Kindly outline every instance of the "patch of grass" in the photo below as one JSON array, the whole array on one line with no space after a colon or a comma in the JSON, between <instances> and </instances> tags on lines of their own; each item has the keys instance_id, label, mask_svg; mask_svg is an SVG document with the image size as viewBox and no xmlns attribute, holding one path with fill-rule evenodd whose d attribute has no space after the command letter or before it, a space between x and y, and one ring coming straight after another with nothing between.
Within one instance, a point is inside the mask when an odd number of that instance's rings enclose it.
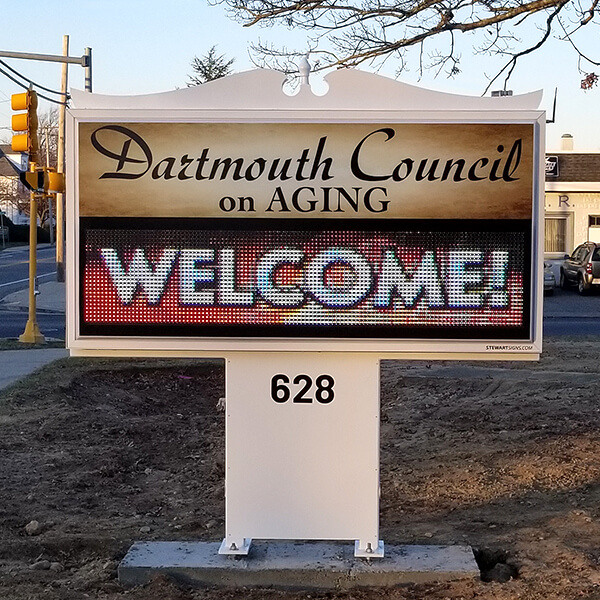
<instances>
[{"instance_id":1,"label":"patch of grass","mask_svg":"<svg viewBox=\"0 0 600 600\"><path fill-rule=\"evenodd\" d=\"M65 348L65 342L62 340L51 341L41 344L32 344L19 342L17 339L0 339L0 351L7 350L24 350L37 349L60 348Z\"/></svg>"},{"instance_id":2,"label":"patch of grass","mask_svg":"<svg viewBox=\"0 0 600 600\"><path fill-rule=\"evenodd\" d=\"M114 373L134 369L141 371L171 369L177 373L189 366L207 365L215 367L224 368L224 361L220 359L152 358L142 358L76 357L66 357L54 361L0 391L0 412L7 402L24 400L28 402L33 398L48 398L55 394L61 395L61 390L67 389L73 380L90 372L108 371Z\"/></svg>"}]
</instances>

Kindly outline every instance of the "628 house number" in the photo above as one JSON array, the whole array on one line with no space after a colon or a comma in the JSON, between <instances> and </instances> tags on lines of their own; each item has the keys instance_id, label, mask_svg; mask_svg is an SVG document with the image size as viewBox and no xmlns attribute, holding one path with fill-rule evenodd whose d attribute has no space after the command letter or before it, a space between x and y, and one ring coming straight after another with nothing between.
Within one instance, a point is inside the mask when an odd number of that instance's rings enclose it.
<instances>
[{"instance_id":1,"label":"628 house number","mask_svg":"<svg viewBox=\"0 0 600 600\"><path fill-rule=\"evenodd\" d=\"M334 386L335 382L333 377L329 375L320 375L314 380L309 376L305 374L296 375L290 382L290 377L284 374L275 374L271 380L271 397L274 402L282 404L291 399L293 403L309 404L315 401L321 404L330 404L334 399Z\"/></svg>"}]
</instances>

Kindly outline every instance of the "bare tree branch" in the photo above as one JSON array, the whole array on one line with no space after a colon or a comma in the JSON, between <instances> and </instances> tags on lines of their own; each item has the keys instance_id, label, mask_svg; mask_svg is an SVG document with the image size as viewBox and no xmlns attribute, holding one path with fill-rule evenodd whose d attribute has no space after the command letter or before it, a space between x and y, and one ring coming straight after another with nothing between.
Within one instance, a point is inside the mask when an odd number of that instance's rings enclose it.
<instances>
[{"instance_id":1,"label":"bare tree branch","mask_svg":"<svg viewBox=\"0 0 600 600\"><path fill-rule=\"evenodd\" d=\"M208 0L214 4L225 4L232 16L246 26L271 26L279 24L291 29L302 29L311 33L308 42L311 52L319 52L320 60L317 70L357 66L365 62L371 64L394 57L406 66L405 52L414 46L418 48L420 72L432 67L451 76L460 72L460 57L455 37L459 33L481 33L484 39L482 44L473 44L474 51L507 56L508 60L489 84L504 74L509 78L520 58L539 49L553 36L558 23L563 26L557 15L563 14L577 24L570 33L564 28L564 34L577 54L591 64L599 64L580 51L574 37L583 27L600 24L598 12L599 0ZM292 51L259 43L253 48L260 66L282 67L282 60L306 54L307 48ZM532 42L522 41L512 32L530 22L525 37L530 37L533 25L542 31L542 37ZM427 54L423 47L425 43L438 45Z\"/></svg>"},{"instance_id":2,"label":"bare tree branch","mask_svg":"<svg viewBox=\"0 0 600 600\"><path fill-rule=\"evenodd\" d=\"M508 73L505 79L505 87L517 64L518 59L539 49L548 39L552 31L552 23L559 14L563 7L569 0L562 0L562 4L558 5L548 18L546 24L546 28L541 39L535 44L530 46L526 49L514 54L508 62L498 74L492 79L484 91L485 95L492 85L500 76L504 71L508 70Z\"/></svg>"}]
</instances>

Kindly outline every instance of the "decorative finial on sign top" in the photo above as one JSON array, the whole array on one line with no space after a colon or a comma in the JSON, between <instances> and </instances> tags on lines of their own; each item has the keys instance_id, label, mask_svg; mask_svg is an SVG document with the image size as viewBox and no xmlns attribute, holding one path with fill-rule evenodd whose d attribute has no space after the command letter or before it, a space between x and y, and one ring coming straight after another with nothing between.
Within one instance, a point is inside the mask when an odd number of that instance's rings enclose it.
<instances>
[{"instance_id":1,"label":"decorative finial on sign top","mask_svg":"<svg viewBox=\"0 0 600 600\"><path fill-rule=\"evenodd\" d=\"M308 52L301 60L298 68L300 76L300 81L301 85L309 85L309 75L311 70L311 66L308 60Z\"/></svg>"}]
</instances>

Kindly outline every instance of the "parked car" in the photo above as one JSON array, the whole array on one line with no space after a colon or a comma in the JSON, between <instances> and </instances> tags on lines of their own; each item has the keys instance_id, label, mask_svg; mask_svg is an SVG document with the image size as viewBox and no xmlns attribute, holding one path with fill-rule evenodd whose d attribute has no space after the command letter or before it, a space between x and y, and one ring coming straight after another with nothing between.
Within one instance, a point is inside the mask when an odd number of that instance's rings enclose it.
<instances>
[{"instance_id":1,"label":"parked car","mask_svg":"<svg viewBox=\"0 0 600 600\"><path fill-rule=\"evenodd\" d=\"M577 247L570 256L566 255L560 270L560 288L565 289L576 285L580 294L587 294L591 289L600 289L600 243L586 242Z\"/></svg>"},{"instance_id":2,"label":"parked car","mask_svg":"<svg viewBox=\"0 0 600 600\"><path fill-rule=\"evenodd\" d=\"M553 295L556 284L556 278L552 270L552 264L548 262L544 262L544 295Z\"/></svg>"}]
</instances>

